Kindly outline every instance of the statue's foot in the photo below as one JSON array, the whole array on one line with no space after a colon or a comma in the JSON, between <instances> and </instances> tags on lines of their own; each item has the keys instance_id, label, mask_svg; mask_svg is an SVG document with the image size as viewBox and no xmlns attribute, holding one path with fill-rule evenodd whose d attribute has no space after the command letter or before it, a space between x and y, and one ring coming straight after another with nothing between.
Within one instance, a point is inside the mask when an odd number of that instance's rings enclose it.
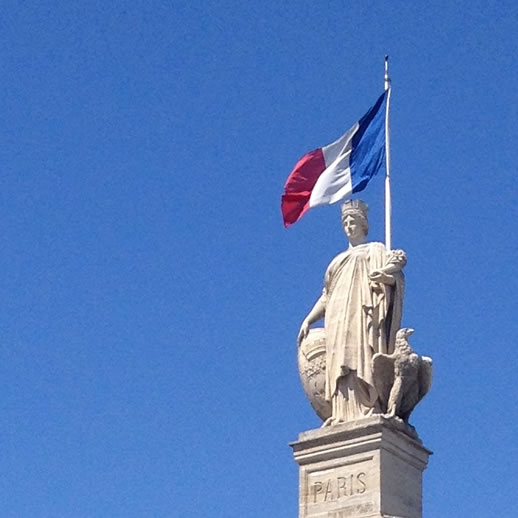
<instances>
[{"instance_id":1,"label":"statue's foot","mask_svg":"<svg viewBox=\"0 0 518 518\"><path fill-rule=\"evenodd\" d=\"M322 428L332 426L334 423L334 418L332 417L328 417L330 418L326 419L322 425Z\"/></svg>"},{"instance_id":2,"label":"statue's foot","mask_svg":"<svg viewBox=\"0 0 518 518\"><path fill-rule=\"evenodd\" d=\"M385 414L384 413L384 417L388 419L393 419L400 422L403 422L403 420L394 413L396 412L389 412Z\"/></svg>"},{"instance_id":3,"label":"statue's foot","mask_svg":"<svg viewBox=\"0 0 518 518\"><path fill-rule=\"evenodd\" d=\"M387 413L384 414L384 417L390 419L390 418L394 418L396 415L396 409L394 408L390 409L389 409Z\"/></svg>"},{"instance_id":4,"label":"statue's foot","mask_svg":"<svg viewBox=\"0 0 518 518\"><path fill-rule=\"evenodd\" d=\"M333 417L333 416L325 420L321 427L323 428L326 427L342 424L346 422L344 419L341 419L337 417Z\"/></svg>"}]
</instances>

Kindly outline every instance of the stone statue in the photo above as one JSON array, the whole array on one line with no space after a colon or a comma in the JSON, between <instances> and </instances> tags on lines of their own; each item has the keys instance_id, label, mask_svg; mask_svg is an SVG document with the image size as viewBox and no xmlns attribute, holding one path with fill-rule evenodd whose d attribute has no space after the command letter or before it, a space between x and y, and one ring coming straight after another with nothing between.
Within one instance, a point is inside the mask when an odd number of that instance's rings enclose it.
<instances>
[{"instance_id":1,"label":"stone statue","mask_svg":"<svg viewBox=\"0 0 518 518\"><path fill-rule=\"evenodd\" d=\"M349 247L332 260L326 271L322 295L302 323L297 341L303 350L312 324L324 317L325 367L325 391L323 397L329 406L327 410L319 403L322 410L319 415L325 418L324 427L382 412L374 378L372 364L373 356L377 353L388 355L393 353L396 333L400 327L403 300L404 284L403 268L406 264L406 254L401 250L387 251L384 245L378 242L365 242L368 231L367 204L358 200L344 202L341 209L341 218L344 230L349 240Z\"/></svg>"},{"instance_id":2,"label":"stone statue","mask_svg":"<svg viewBox=\"0 0 518 518\"><path fill-rule=\"evenodd\" d=\"M390 354L378 353L374 355L372 361L375 386L379 395L381 410L388 417L398 416L407 424L411 413L419 401L424 397L431 387L432 377L432 360L428 357L421 357L414 352L407 339L415 330L408 328L403 328L397 332L394 352Z\"/></svg>"}]
</instances>

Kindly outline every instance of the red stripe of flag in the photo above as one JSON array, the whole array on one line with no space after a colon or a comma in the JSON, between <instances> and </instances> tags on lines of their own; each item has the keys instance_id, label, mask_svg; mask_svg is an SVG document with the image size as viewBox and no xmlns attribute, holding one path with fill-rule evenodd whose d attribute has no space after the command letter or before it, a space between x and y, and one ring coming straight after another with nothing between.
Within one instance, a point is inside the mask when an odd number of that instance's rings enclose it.
<instances>
[{"instance_id":1,"label":"red stripe of flag","mask_svg":"<svg viewBox=\"0 0 518 518\"><path fill-rule=\"evenodd\" d=\"M287 179L281 201L281 209L283 217L284 226L287 227L299 220L309 208L309 200L313 189L319 177L326 168L323 152L321 147L304 155L297 163Z\"/></svg>"}]
</instances>

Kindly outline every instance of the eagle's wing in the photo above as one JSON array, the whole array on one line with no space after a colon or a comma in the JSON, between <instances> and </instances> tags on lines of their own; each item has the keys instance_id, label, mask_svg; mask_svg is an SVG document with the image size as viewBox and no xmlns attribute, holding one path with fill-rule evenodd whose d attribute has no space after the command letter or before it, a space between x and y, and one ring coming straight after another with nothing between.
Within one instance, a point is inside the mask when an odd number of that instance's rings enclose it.
<instances>
[{"instance_id":1,"label":"eagle's wing","mask_svg":"<svg viewBox=\"0 0 518 518\"><path fill-rule=\"evenodd\" d=\"M387 413L387 407L390 394L394 381L394 357L382 353L378 353L374 355L372 360L374 384L378 394L381 405L381 409L383 413Z\"/></svg>"},{"instance_id":2,"label":"eagle's wing","mask_svg":"<svg viewBox=\"0 0 518 518\"><path fill-rule=\"evenodd\" d=\"M419 365L419 371L418 375L419 379L419 401L427 394L431 387L433 375L433 363L430 357L423 356L420 360Z\"/></svg>"}]
</instances>

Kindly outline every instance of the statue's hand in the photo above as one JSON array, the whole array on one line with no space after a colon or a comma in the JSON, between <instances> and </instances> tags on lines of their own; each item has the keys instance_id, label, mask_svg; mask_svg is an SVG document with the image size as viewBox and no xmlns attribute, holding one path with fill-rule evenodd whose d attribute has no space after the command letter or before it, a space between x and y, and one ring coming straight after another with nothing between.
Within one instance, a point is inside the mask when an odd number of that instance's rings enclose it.
<instances>
[{"instance_id":1,"label":"statue's hand","mask_svg":"<svg viewBox=\"0 0 518 518\"><path fill-rule=\"evenodd\" d=\"M305 320L304 320L299 331L297 341L299 347L300 347L302 342L307 336L309 332L309 323Z\"/></svg>"},{"instance_id":2,"label":"statue's hand","mask_svg":"<svg viewBox=\"0 0 518 518\"><path fill-rule=\"evenodd\" d=\"M378 270L375 270L371 272L369 276L370 280L375 282L380 283L391 285L395 284L395 280L393 276L382 271Z\"/></svg>"}]
</instances>

